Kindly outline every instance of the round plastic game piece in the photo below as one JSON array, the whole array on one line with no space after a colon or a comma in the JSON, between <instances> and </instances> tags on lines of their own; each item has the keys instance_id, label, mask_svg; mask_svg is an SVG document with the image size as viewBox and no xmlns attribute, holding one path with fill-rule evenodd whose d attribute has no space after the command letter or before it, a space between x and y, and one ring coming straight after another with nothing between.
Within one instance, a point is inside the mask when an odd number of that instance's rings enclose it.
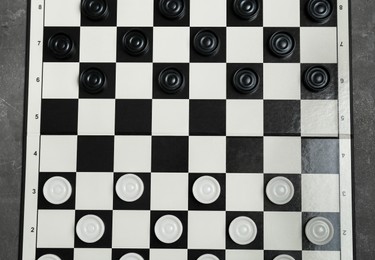
<instances>
[{"instance_id":1,"label":"round plastic game piece","mask_svg":"<svg viewBox=\"0 0 375 260\"><path fill-rule=\"evenodd\" d=\"M148 52L149 48L149 43L148 39L143 32L142 32L138 30L131 30L124 35L122 39L122 45L125 51L130 55L135 56L139 56L144 54Z\"/></svg>"},{"instance_id":2,"label":"round plastic game piece","mask_svg":"<svg viewBox=\"0 0 375 260\"><path fill-rule=\"evenodd\" d=\"M59 176L55 176L48 179L45 183L43 187L43 194L46 200L52 204L58 205L61 204L65 203L70 197L72 193L72 188L70 182L64 178Z\"/></svg>"},{"instance_id":3,"label":"round plastic game piece","mask_svg":"<svg viewBox=\"0 0 375 260\"><path fill-rule=\"evenodd\" d=\"M332 9L333 9L331 2L328 0L310 0L307 5L307 12L311 19L318 23L323 23L327 22L330 18L332 13Z\"/></svg>"},{"instance_id":4,"label":"round plastic game piece","mask_svg":"<svg viewBox=\"0 0 375 260\"><path fill-rule=\"evenodd\" d=\"M184 87L184 77L183 75L178 69L174 68L167 68L160 72L158 80L159 81L159 85L163 91L169 94L174 94L180 92Z\"/></svg>"},{"instance_id":5,"label":"round plastic game piece","mask_svg":"<svg viewBox=\"0 0 375 260\"><path fill-rule=\"evenodd\" d=\"M212 254L203 254L205 255L201 255L197 260L218 260L220 259L216 256Z\"/></svg>"},{"instance_id":6,"label":"round plastic game piece","mask_svg":"<svg viewBox=\"0 0 375 260\"><path fill-rule=\"evenodd\" d=\"M144 260L144 258L140 255L136 253L128 253L124 255L119 259L122 260Z\"/></svg>"},{"instance_id":7,"label":"round plastic game piece","mask_svg":"<svg viewBox=\"0 0 375 260\"><path fill-rule=\"evenodd\" d=\"M235 0L233 6L234 13L241 19L251 21L255 19L258 15L259 9L259 5L258 0Z\"/></svg>"},{"instance_id":8,"label":"round plastic game piece","mask_svg":"<svg viewBox=\"0 0 375 260\"><path fill-rule=\"evenodd\" d=\"M310 242L316 245L320 245L320 246L328 244L333 238L334 234L334 228L332 224L327 218L321 217L316 217L314 218L310 219L305 228L305 233L307 237Z\"/></svg>"},{"instance_id":9,"label":"round plastic game piece","mask_svg":"<svg viewBox=\"0 0 375 260\"><path fill-rule=\"evenodd\" d=\"M164 215L158 219L155 225L154 230L156 236L160 241L164 243L169 244L176 242L181 236L183 231L183 226L180 220L176 217L172 215Z\"/></svg>"},{"instance_id":10,"label":"round plastic game piece","mask_svg":"<svg viewBox=\"0 0 375 260\"><path fill-rule=\"evenodd\" d=\"M89 68L81 73L80 78L80 86L87 92L91 94L95 94L100 92L105 88L106 84L106 77L105 75L100 69L96 68Z\"/></svg>"},{"instance_id":11,"label":"round plastic game piece","mask_svg":"<svg viewBox=\"0 0 375 260\"><path fill-rule=\"evenodd\" d=\"M105 230L105 226L103 222L98 216L94 215L84 215L78 222L76 226L76 231L77 235L83 242L88 243L94 243L98 241L103 235Z\"/></svg>"},{"instance_id":12,"label":"round plastic game piece","mask_svg":"<svg viewBox=\"0 0 375 260\"><path fill-rule=\"evenodd\" d=\"M197 53L204 56L212 56L216 54L218 52L220 43L219 39L215 33L211 31L207 30L202 30L197 33L194 38L193 45Z\"/></svg>"},{"instance_id":13,"label":"round plastic game piece","mask_svg":"<svg viewBox=\"0 0 375 260\"><path fill-rule=\"evenodd\" d=\"M118 197L124 201L129 202L133 202L139 199L142 195L144 191L144 186L143 182L137 175L131 174L126 174L122 176L117 180L116 187L115 187Z\"/></svg>"},{"instance_id":14,"label":"round plastic game piece","mask_svg":"<svg viewBox=\"0 0 375 260\"><path fill-rule=\"evenodd\" d=\"M38 258L38 260L61 260L61 258L56 255L52 254L45 254Z\"/></svg>"},{"instance_id":15,"label":"round plastic game piece","mask_svg":"<svg viewBox=\"0 0 375 260\"><path fill-rule=\"evenodd\" d=\"M94 21L103 20L107 18L109 14L108 6L106 1L104 0L83 0L82 3L81 8L84 15L89 19Z\"/></svg>"},{"instance_id":16,"label":"round plastic game piece","mask_svg":"<svg viewBox=\"0 0 375 260\"><path fill-rule=\"evenodd\" d=\"M48 48L54 57L58 59L66 59L72 56L75 50L75 48L73 40L67 35L63 33L57 33L49 38L48 43Z\"/></svg>"},{"instance_id":17,"label":"round plastic game piece","mask_svg":"<svg viewBox=\"0 0 375 260\"><path fill-rule=\"evenodd\" d=\"M284 177L275 177L269 181L266 187L266 193L269 200L275 204L280 205L284 205L288 203L293 198L294 194L294 187L291 181L288 179Z\"/></svg>"},{"instance_id":18,"label":"round plastic game piece","mask_svg":"<svg viewBox=\"0 0 375 260\"><path fill-rule=\"evenodd\" d=\"M173 20L181 19L185 14L185 1L183 0L160 0L159 5L159 9L161 13L164 17L168 19Z\"/></svg>"},{"instance_id":19,"label":"round plastic game piece","mask_svg":"<svg viewBox=\"0 0 375 260\"><path fill-rule=\"evenodd\" d=\"M241 216L236 218L230 223L229 228L229 234L232 240L236 243L240 245L245 245L249 244L255 240L257 233L257 227L255 223L251 218L243 216Z\"/></svg>"},{"instance_id":20,"label":"round plastic game piece","mask_svg":"<svg viewBox=\"0 0 375 260\"><path fill-rule=\"evenodd\" d=\"M304 82L307 87L311 90L317 92L324 90L328 85L330 81L330 77L329 73L324 67L320 66L311 66L304 74Z\"/></svg>"},{"instance_id":21,"label":"round plastic game piece","mask_svg":"<svg viewBox=\"0 0 375 260\"><path fill-rule=\"evenodd\" d=\"M197 201L198 201L203 204L210 204L216 201L220 195L221 191L220 185L218 181L214 178L210 176L202 176L195 181L192 188L193 194Z\"/></svg>"},{"instance_id":22,"label":"round plastic game piece","mask_svg":"<svg viewBox=\"0 0 375 260\"><path fill-rule=\"evenodd\" d=\"M259 81L259 77L257 73L251 69L240 69L235 72L235 73L233 77L233 85L236 90L241 93L246 94L252 93L256 91L258 86Z\"/></svg>"},{"instance_id":23,"label":"round plastic game piece","mask_svg":"<svg viewBox=\"0 0 375 260\"><path fill-rule=\"evenodd\" d=\"M280 255L279 255L272 260L295 260L292 256L284 254Z\"/></svg>"},{"instance_id":24,"label":"round plastic game piece","mask_svg":"<svg viewBox=\"0 0 375 260\"><path fill-rule=\"evenodd\" d=\"M295 46L295 41L293 37L289 34L285 32L276 32L270 37L269 42L269 47L273 54L277 56L277 57L284 58L289 56L293 53Z\"/></svg>"}]
</instances>

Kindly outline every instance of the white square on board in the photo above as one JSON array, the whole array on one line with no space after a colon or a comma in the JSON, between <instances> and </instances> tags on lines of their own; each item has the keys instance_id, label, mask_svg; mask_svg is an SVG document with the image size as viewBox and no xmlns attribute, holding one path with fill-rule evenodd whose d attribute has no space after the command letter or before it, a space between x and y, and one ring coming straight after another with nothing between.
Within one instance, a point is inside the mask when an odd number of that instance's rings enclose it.
<instances>
[{"instance_id":1,"label":"white square on board","mask_svg":"<svg viewBox=\"0 0 375 260\"><path fill-rule=\"evenodd\" d=\"M190 63L190 80L189 85L190 95L190 99L226 99L226 63Z\"/></svg>"},{"instance_id":2,"label":"white square on board","mask_svg":"<svg viewBox=\"0 0 375 260\"><path fill-rule=\"evenodd\" d=\"M141 27L148 26L153 26L153 22L154 2L153 0L121 0L117 2L117 25L120 26L143 26Z\"/></svg>"},{"instance_id":3,"label":"white square on board","mask_svg":"<svg viewBox=\"0 0 375 260\"><path fill-rule=\"evenodd\" d=\"M92 172L88 173L87 172L83 173L77 173L76 178L76 208L80 210L112 210L113 206L113 173L108 172L102 173Z\"/></svg>"},{"instance_id":4,"label":"white square on board","mask_svg":"<svg viewBox=\"0 0 375 260\"><path fill-rule=\"evenodd\" d=\"M190 44L190 34L189 27L154 27L153 44L153 62L189 62Z\"/></svg>"},{"instance_id":5,"label":"white square on board","mask_svg":"<svg viewBox=\"0 0 375 260\"><path fill-rule=\"evenodd\" d=\"M188 208L189 187L188 180L188 174L180 173L152 173L151 178L151 210L187 210Z\"/></svg>"},{"instance_id":6,"label":"white square on board","mask_svg":"<svg viewBox=\"0 0 375 260\"><path fill-rule=\"evenodd\" d=\"M226 132L228 136L263 136L263 100L227 100L227 105L226 128Z\"/></svg>"},{"instance_id":7,"label":"white square on board","mask_svg":"<svg viewBox=\"0 0 375 260\"><path fill-rule=\"evenodd\" d=\"M42 172L76 172L77 143L77 136L56 136L50 135L46 136L44 134L41 138L40 170Z\"/></svg>"},{"instance_id":8,"label":"white square on board","mask_svg":"<svg viewBox=\"0 0 375 260\"><path fill-rule=\"evenodd\" d=\"M42 92L43 98L60 99L71 99L78 98L79 92L79 86L78 82L79 76L79 63L52 63L45 62L43 65L43 87Z\"/></svg>"},{"instance_id":9,"label":"white square on board","mask_svg":"<svg viewBox=\"0 0 375 260\"><path fill-rule=\"evenodd\" d=\"M113 235L112 246L115 248L149 248L150 224L150 211L136 211L134 210L130 211L118 210L114 210L113 213Z\"/></svg>"},{"instance_id":10,"label":"white square on board","mask_svg":"<svg viewBox=\"0 0 375 260\"><path fill-rule=\"evenodd\" d=\"M151 136L115 136L114 161L114 170L117 172L151 172Z\"/></svg>"},{"instance_id":11,"label":"white square on board","mask_svg":"<svg viewBox=\"0 0 375 260\"><path fill-rule=\"evenodd\" d=\"M228 260L263 260L264 255L263 250L246 250L240 249L242 250L226 250L226 255L225 259Z\"/></svg>"},{"instance_id":12,"label":"white square on board","mask_svg":"<svg viewBox=\"0 0 375 260\"><path fill-rule=\"evenodd\" d=\"M264 95L264 99L275 100L299 100L301 97L301 71L300 64L288 63L265 63L263 67L264 69L263 79Z\"/></svg>"},{"instance_id":13,"label":"white square on board","mask_svg":"<svg viewBox=\"0 0 375 260\"><path fill-rule=\"evenodd\" d=\"M152 102L152 135L169 135L174 136L189 135L189 100L159 99L154 99Z\"/></svg>"},{"instance_id":14,"label":"white square on board","mask_svg":"<svg viewBox=\"0 0 375 260\"><path fill-rule=\"evenodd\" d=\"M188 248L193 249L204 249L208 248L213 249L225 249L226 234L225 215L225 211L188 211Z\"/></svg>"},{"instance_id":15,"label":"white square on board","mask_svg":"<svg viewBox=\"0 0 375 260\"><path fill-rule=\"evenodd\" d=\"M74 260L88 260L86 259L95 260L111 260L112 258L112 250L107 248L99 248L101 249L95 248L74 248Z\"/></svg>"},{"instance_id":16,"label":"white square on board","mask_svg":"<svg viewBox=\"0 0 375 260\"><path fill-rule=\"evenodd\" d=\"M80 99L78 105L79 103L78 114L78 135L114 135L115 121L115 99Z\"/></svg>"},{"instance_id":17,"label":"white square on board","mask_svg":"<svg viewBox=\"0 0 375 260\"><path fill-rule=\"evenodd\" d=\"M302 211L307 212L339 212L339 196L340 192L339 187L339 174L302 174L302 180L301 178L302 186L302 196Z\"/></svg>"},{"instance_id":18,"label":"white square on board","mask_svg":"<svg viewBox=\"0 0 375 260\"><path fill-rule=\"evenodd\" d=\"M263 63L263 27L227 27L227 62L236 63Z\"/></svg>"},{"instance_id":19,"label":"white square on board","mask_svg":"<svg viewBox=\"0 0 375 260\"><path fill-rule=\"evenodd\" d=\"M152 88L153 70L152 63L116 63L116 98L121 99L152 99Z\"/></svg>"},{"instance_id":20,"label":"white square on board","mask_svg":"<svg viewBox=\"0 0 375 260\"><path fill-rule=\"evenodd\" d=\"M340 260L341 258L341 252L339 251L302 251L302 259L305 260L328 260L326 259L333 260Z\"/></svg>"},{"instance_id":21,"label":"white square on board","mask_svg":"<svg viewBox=\"0 0 375 260\"><path fill-rule=\"evenodd\" d=\"M321 136L325 137L332 136L338 136L338 107L337 100L301 100L301 136Z\"/></svg>"},{"instance_id":22,"label":"white square on board","mask_svg":"<svg viewBox=\"0 0 375 260\"><path fill-rule=\"evenodd\" d=\"M227 18L226 9L227 4L225 0L190 0L190 25L193 26L205 26L203 27L210 26L214 27L217 26L222 26L222 27L226 26L226 16Z\"/></svg>"},{"instance_id":23,"label":"white square on board","mask_svg":"<svg viewBox=\"0 0 375 260\"><path fill-rule=\"evenodd\" d=\"M225 173L226 169L226 137L206 136L189 136L189 172L204 173Z\"/></svg>"},{"instance_id":24,"label":"white square on board","mask_svg":"<svg viewBox=\"0 0 375 260\"><path fill-rule=\"evenodd\" d=\"M337 63L337 40L336 35L337 27L300 27L300 47L301 63Z\"/></svg>"},{"instance_id":25,"label":"white square on board","mask_svg":"<svg viewBox=\"0 0 375 260\"><path fill-rule=\"evenodd\" d=\"M150 249L150 259L148 260L184 260L188 259L187 249Z\"/></svg>"},{"instance_id":26,"label":"white square on board","mask_svg":"<svg viewBox=\"0 0 375 260\"><path fill-rule=\"evenodd\" d=\"M74 247L75 223L75 210L53 210L49 209L47 210L38 210L38 218L37 233L37 248L70 248Z\"/></svg>"},{"instance_id":27,"label":"white square on board","mask_svg":"<svg viewBox=\"0 0 375 260\"><path fill-rule=\"evenodd\" d=\"M264 137L264 173L290 173L301 174L301 137Z\"/></svg>"},{"instance_id":28,"label":"white square on board","mask_svg":"<svg viewBox=\"0 0 375 260\"><path fill-rule=\"evenodd\" d=\"M232 173L226 175L226 211L263 211L264 207L263 203L264 199L264 181L263 174L236 174Z\"/></svg>"},{"instance_id":29,"label":"white square on board","mask_svg":"<svg viewBox=\"0 0 375 260\"><path fill-rule=\"evenodd\" d=\"M45 26L60 26L64 27L71 26L80 26L81 22L81 11L80 13L81 0L45 0Z\"/></svg>"},{"instance_id":30,"label":"white square on board","mask_svg":"<svg viewBox=\"0 0 375 260\"><path fill-rule=\"evenodd\" d=\"M264 250L302 250L302 218L300 212L264 212Z\"/></svg>"},{"instance_id":31,"label":"white square on board","mask_svg":"<svg viewBox=\"0 0 375 260\"><path fill-rule=\"evenodd\" d=\"M116 62L117 36L117 27L81 27L80 32L80 62Z\"/></svg>"},{"instance_id":32,"label":"white square on board","mask_svg":"<svg viewBox=\"0 0 375 260\"><path fill-rule=\"evenodd\" d=\"M263 0L263 25L269 27L299 27L300 23L300 0Z\"/></svg>"}]
</instances>

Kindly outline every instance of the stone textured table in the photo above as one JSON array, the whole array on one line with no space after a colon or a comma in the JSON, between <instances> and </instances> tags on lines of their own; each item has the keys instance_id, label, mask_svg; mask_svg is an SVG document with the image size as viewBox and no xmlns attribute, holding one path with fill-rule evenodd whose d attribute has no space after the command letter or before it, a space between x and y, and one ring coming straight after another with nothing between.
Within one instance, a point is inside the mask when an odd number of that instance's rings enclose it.
<instances>
[{"instance_id":1,"label":"stone textured table","mask_svg":"<svg viewBox=\"0 0 375 260\"><path fill-rule=\"evenodd\" d=\"M16 260L18 255L18 242L21 184L22 154L23 102L24 85L26 32L26 0L0 0L0 242L0 259ZM358 260L367 259L375 259L375 177L375 148L374 144L375 134L375 89L372 82L375 78L375 12L375 2L368 0L352 0L352 50L353 80L354 91L353 96L354 122L354 149L355 219L356 255Z\"/></svg>"}]
</instances>

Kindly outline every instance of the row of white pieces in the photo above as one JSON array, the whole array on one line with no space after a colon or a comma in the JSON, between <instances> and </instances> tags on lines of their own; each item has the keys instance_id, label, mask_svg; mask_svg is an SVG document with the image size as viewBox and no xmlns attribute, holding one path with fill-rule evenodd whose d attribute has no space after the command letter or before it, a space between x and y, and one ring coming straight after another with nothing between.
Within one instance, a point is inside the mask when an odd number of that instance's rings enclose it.
<instances>
[{"instance_id":1,"label":"row of white pieces","mask_svg":"<svg viewBox=\"0 0 375 260\"><path fill-rule=\"evenodd\" d=\"M43 187L43 194L46 200L52 204L58 205L66 202L71 197L72 189L70 182L61 176L55 176L46 181ZM220 197L221 189L219 182L214 178L210 176L202 176L195 181L192 188L193 194L197 201L203 204L210 204L216 201ZM115 189L120 199L127 202L133 202L139 199L142 195L144 191L144 185L142 180L137 175L131 174L125 174L117 181ZM281 205L287 204L294 197L294 187L291 181L284 177L276 177L269 181L266 187L266 193L268 197L274 204Z\"/></svg>"}]
</instances>

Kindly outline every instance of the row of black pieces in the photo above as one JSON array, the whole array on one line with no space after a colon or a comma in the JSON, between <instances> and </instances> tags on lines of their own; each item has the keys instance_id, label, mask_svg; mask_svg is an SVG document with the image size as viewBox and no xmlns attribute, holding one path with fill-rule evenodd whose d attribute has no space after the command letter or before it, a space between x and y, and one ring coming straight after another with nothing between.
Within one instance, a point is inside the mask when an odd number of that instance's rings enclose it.
<instances>
[{"instance_id":1,"label":"row of black pieces","mask_svg":"<svg viewBox=\"0 0 375 260\"><path fill-rule=\"evenodd\" d=\"M167 94L175 94L180 92L184 89L185 83L185 76L178 68L168 67L161 71L158 77L158 83L160 88ZM233 74L232 83L233 87L241 94L250 94L255 92L259 85L259 76L257 72L250 68L240 68ZM99 93L105 89L107 85L107 81L105 73L98 68L90 68L83 71L80 76L80 87L90 94L94 94ZM322 91L329 85L331 77L327 69L323 66L317 65L319 66L312 66L305 71L303 78L304 85L310 90L316 92Z\"/></svg>"},{"instance_id":2,"label":"row of black pieces","mask_svg":"<svg viewBox=\"0 0 375 260\"><path fill-rule=\"evenodd\" d=\"M334 7L330 0L309 0L306 5L306 9L307 13L312 20L317 23L326 23L331 17ZM186 15L187 4L188 0L159 0L158 10L163 17L169 20L180 20ZM93 21L98 21L107 19L111 10L109 10L109 6L106 0L83 0L81 6L82 13L89 19ZM256 19L260 11L261 1L257 0L234 0L232 7L233 13L240 19L248 21L252 21ZM213 6L212 11L213 13L215 11Z\"/></svg>"},{"instance_id":3,"label":"row of black pieces","mask_svg":"<svg viewBox=\"0 0 375 260\"><path fill-rule=\"evenodd\" d=\"M146 55L150 50L151 41L145 32L140 29L131 29L123 34L122 36L120 45L127 54L133 57L138 57ZM206 57L212 57L218 54L222 45L221 40L217 33L209 29L202 29L194 34L192 41L192 47L199 56ZM284 31L275 31L268 39L268 48L273 56L279 59L285 59L292 56L298 44L294 38L298 36L292 33ZM71 58L77 51L78 47L72 37L65 33L59 32L49 37L47 45L49 51L54 58L61 60L65 60Z\"/></svg>"}]
</instances>

